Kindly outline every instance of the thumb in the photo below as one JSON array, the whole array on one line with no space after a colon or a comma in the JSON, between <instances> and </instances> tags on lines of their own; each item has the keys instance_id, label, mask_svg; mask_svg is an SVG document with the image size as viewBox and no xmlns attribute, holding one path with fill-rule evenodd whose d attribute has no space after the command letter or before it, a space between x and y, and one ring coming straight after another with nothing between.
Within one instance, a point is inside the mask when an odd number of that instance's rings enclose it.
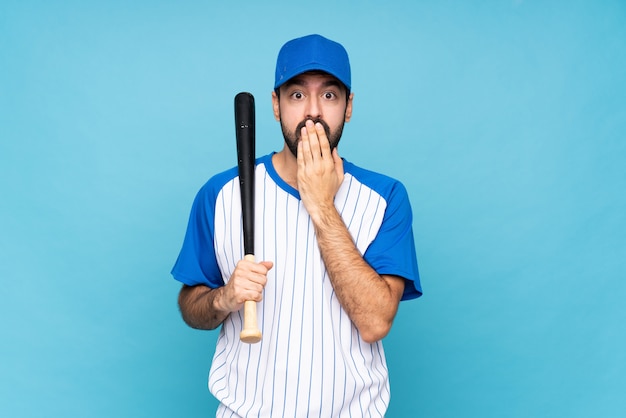
<instances>
[{"instance_id":1,"label":"thumb","mask_svg":"<svg viewBox=\"0 0 626 418\"><path fill-rule=\"evenodd\" d=\"M273 266L275 264L271 261L262 261L258 263L262 265L269 271Z\"/></svg>"}]
</instances>

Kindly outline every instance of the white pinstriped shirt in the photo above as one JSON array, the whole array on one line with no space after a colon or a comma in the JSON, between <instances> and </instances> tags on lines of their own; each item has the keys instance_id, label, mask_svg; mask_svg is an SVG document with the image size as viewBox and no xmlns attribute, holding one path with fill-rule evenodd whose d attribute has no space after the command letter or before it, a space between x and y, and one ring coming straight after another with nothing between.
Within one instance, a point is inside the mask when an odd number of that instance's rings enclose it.
<instances>
[{"instance_id":1,"label":"white pinstriped shirt","mask_svg":"<svg viewBox=\"0 0 626 418\"><path fill-rule=\"evenodd\" d=\"M238 341L243 322L242 311L231 314L222 324L209 376L209 389L220 402L217 417L384 417L390 398L388 374L382 342L368 344L360 338L358 331L338 302L319 251L312 223L295 189L282 181L273 168L270 154L257 160L256 172L255 237L255 255L257 260L274 261L262 300L257 307L259 326L264 337L259 344L245 344ZM344 162L345 178L335 198L335 203L359 250L378 273L399 275L407 279L403 300L422 295L413 242L411 209L405 189L399 182ZM212 178L199 192L194 203L184 244L172 273L176 279L189 285L203 284L216 288L227 282L243 252L239 182L235 168Z\"/></svg>"}]
</instances>

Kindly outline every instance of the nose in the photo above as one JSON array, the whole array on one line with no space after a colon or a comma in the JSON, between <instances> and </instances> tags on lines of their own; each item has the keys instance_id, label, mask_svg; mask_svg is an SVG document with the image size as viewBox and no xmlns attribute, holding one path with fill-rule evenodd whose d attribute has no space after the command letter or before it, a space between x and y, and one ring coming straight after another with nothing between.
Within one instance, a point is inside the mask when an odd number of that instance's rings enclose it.
<instances>
[{"instance_id":1,"label":"nose","mask_svg":"<svg viewBox=\"0 0 626 418\"><path fill-rule=\"evenodd\" d=\"M322 117L321 107L319 102L319 98L314 96L308 100L306 112L306 118L314 119L318 119Z\"/></svg>"}]
</instances>

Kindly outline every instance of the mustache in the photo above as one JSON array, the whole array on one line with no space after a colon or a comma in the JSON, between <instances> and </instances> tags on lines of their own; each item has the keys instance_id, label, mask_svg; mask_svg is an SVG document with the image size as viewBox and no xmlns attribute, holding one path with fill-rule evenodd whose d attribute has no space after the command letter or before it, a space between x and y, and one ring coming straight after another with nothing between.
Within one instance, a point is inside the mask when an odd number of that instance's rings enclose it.
<instances>
[{"instance_id":1,"label":"mustache","mask_svg":"<svg viewBox=\"0 0 626 418\"><path fill-rule=\"evenodd\" d=\"M308 118L303 120L297 125L297 126L295 130L296 139L299 140L301 139L301 129L305 126L307 121L309 120L313 121L314 124L319 122L323 127L325 131L327 137L329 138L331 137L330 128L329 126L323 119L319 118Z\"/></svg>"}]
</instances>

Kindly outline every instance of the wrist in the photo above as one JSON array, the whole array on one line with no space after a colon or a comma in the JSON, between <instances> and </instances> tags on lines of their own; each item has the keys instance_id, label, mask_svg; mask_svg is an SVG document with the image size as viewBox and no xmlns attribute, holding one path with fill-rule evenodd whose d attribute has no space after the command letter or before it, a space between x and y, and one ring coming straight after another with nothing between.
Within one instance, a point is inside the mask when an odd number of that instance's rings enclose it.
<instances>
[{"instance_id":1,"label":"wrist","mask_svg":"<svg viewBox=\"0 0 626 418\"><path fill-rule=\"evenodd\" d=\"M323 227L327 225L331 225L333 220L340 219L340 215L333 203L329 204L323 205L318 205L312 210L308 212L311 219L313 223L316 227Z\"/></svg>"},{"instance_id":2,"label":"wrist","mask_svg":"<svg viewBox=\"0 0 626 418\"><path fill-rule=\"evenodd\" d=\"M213 293L213 298L210 298L209 302L210 304L210 308L215 312L227 313L231 312L227 308L224 303L225 290L225 286L221 286L223 287L216 288Z\"/></svg>"}]
</instances>

